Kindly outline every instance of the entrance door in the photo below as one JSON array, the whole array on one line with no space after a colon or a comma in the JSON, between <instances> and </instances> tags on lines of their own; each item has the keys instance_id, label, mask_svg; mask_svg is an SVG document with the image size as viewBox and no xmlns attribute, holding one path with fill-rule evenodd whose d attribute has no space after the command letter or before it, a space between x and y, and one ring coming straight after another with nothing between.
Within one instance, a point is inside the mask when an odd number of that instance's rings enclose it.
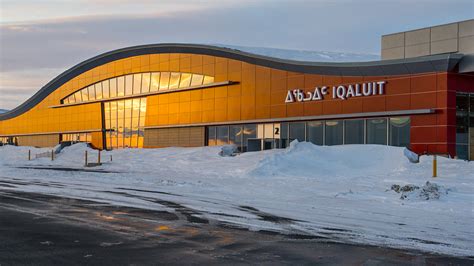
<instances>
[{"instance_id":1,"label":"entrance door","mask_svg":"<svg viewBox=\"0 0 474 266\"><path fill-rule=\"evenodd\" d=\"M264 150L273 149L275 145L274 146L275 142L274 144L274 139L265 139L264 142L264 146L263 148Z\"/></svg>"},{"instance_id":2,"label":"entrance door","mask_svg":"<svg viewBox=\"0 0 474 266\"><path fill-rule=\"evenodd\" d=\"M260 139L248 139L247 142L247 151L251 152L252 151L261 151L262 149L262 140Z\"/></svg>"}]
</instances>

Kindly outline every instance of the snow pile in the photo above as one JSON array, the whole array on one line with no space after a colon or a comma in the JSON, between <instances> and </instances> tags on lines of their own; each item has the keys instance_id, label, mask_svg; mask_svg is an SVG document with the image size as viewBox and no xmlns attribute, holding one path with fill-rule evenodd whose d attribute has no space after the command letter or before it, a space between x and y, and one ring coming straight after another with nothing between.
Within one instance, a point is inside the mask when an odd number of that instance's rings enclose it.
<instances>
[{"instance_id":1,"label":"snow pile","mask_svg":"<svg viewBox=\"0 0 474 266\"><path fill-rule=\"evenodd\" d=\"M219 153L219 155L226 157L231 156L236 156L238 152L237 146L235 145L224 145Z\"/></svg>"},{"instance_id":2,"label":"snow pile","mask_svg":"<svg viewBox=\"0 0 474 266\"><path fill-rule=\"evenodd\" d=\"M252 175L260 177L267 176L290 176L314 178L331 176L333 178L338 177L346 179L362 175L379 173L382 168L384 172L391 171L398 171L405 168L407 164L405 159L398 153L403 148L375 145L366 145L362 146L358 145L332 146L318 146L308 142L299 142L295 140L290 143L290 147L282 152L269 154L262 159L255 169L251 170Z\"/></svg>"},{"instance_id":3,"label":"snow pile","mask_svg":"<svg viewBox=\"0 0 474 266\"><path fill-rule=\"evenodd\" d=\"M406 148L405 148L403 152L404 152L405 158L406 156L408 160L413 163L419 163L419 155L413 152Z\"/></svg>"},{"instance_id":4,"label":"snow pile","mask_svg":"<svg viewBox=\"0 0 474 266\"><path fill-rule=\"evenodd\" d=\"M190 209L199 217L216 220L255 230L270 230L283 233L315 235L336 241L379 245L428 251L454 255L473 256L474 236L474 162L438 157L438 178L432 179L432 156L421 156L417 164L410 163L405 156L403 148L373 145L318 146L304 142L292 142L287 149L244 153L237 156L220 156L233 154L234 150L228 147L169 148L159 149L125 149L101 152L103 165L95 167L84 167L84 152L88 151L88 162L97 161L98 152L89 148L84 144L77 144L64 148L52 162L50 158L27 159L29 149L34 154L52 150L9 146L0 147L0 181L9 184L0 190L16 190L44 193L140 208L170 211L170 207L158 203L162 201L175 203ZM72 168L76 171L63 171L43 170L49 168Z\"/></svg>"}]
</instances>

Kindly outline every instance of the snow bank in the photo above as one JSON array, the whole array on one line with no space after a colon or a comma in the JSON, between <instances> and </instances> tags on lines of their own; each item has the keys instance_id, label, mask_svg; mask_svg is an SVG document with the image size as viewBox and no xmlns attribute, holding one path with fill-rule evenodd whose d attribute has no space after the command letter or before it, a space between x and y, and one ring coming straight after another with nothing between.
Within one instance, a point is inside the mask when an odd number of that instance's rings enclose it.
<instances>
[{"instance_id":1,"label":"snow bank","mask_svg":"<svg viewBox=\"0 0 474 266\"><path fill-rule=\"evenodd\" d=\"M96 161L98 152L82 144L75 144L62 150L52 162L48 157L27 161L28 149L34 154L50 150L26 147L0 146L0 180L11 185L0 188L51 194L141 208L161 210L170 208L153 199L175 202L192 209L200 216L234 224L254 230L270 230L286 233L306 234L326 237L331 240L344 242L370 244L464 256L474 256L472 249L474 245L474 162L470 162L438 157L438 179L431 178L432 160L431 156L421 156L418 164L410 163L404 155L404 148L375 145L318 146L304 142L292 142L287 149L245 153L234 156L221 156L222 147L146 149L125 149L102 152L103 165L92 168L84 168L84 152L88 150L89 162ZM103 171L103 173L25 169L25 167L60 167ZM409 187L411 191L401 192L399 188ZM399 186L398 192L391 189L393 185ZM270 216L276 218L268 221L262 218Z\"/></svg>"},{"instance_id":2,"label":"snow bank","mask_svg":"<svg viewBox=\"0 0 474 266\"><path fill-rule=\"evenodd\" d=\"M399 171L406 168L406 159L401 156L403 148L375 145L356 145L334 146L318 146L308 142L299 142L296 140L291 143L289 148L280 153L276 153L270 154L262 159L256 168L252 170L252 175L260 177L271 176L287 176L310 177L325 176L349 178L356 176L380 173L381 169L384 173Z\"/></svg>"}]
</instances>

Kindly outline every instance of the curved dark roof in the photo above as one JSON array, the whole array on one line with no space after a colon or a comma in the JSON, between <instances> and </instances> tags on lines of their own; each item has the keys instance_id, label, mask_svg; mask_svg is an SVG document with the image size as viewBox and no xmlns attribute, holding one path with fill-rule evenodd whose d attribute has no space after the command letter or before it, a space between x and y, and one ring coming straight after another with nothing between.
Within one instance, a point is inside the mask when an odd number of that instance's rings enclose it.
<instances>
[{"instance_id":1,"label":"curved dark roof","mask_svg":"<svg viewBox=\"0 0 474 266\"><path fill-rule=\"evenodd\" d=\"M168 44L154 44L135 46L116 50L101 54L76 65L61 74L48 83L26 101L14 109L6 113L0 114L0 121L12 118L24 113L29 110L66 82L83 73L98 66L117 60L129 57L149 54L170 53L184 53L208 55L228 58L243 61L249 63L277 69L311 74L330 75L353 76L380 76L413 74L440 71L452 71L462 57L462 54L444 54L422 57L406 59L363 62L339 63L315 62L307 62L281 59L248 53L238 50L227 48L206 45L190 44L179 44L172 43Z\"/></svg>"}]
</instances>

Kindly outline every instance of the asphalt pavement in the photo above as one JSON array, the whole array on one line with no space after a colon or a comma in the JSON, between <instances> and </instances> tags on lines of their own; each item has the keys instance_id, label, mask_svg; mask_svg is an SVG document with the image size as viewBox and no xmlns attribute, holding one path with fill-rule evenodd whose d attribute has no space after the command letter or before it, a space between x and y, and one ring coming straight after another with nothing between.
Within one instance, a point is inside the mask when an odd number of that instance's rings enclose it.
<instances>
[{"instance_id":1,"label":"asphalt pavement","mask_svg":"<svg viewBox=\"0 0 474 266\"><path fill-rule=\"evenodd\" d=\"M370 246L333 243L328 239L299 235L284 235L269 231L252 231L230 224L199 218L192 215L192 210L168 211L155 211L124 207L95 202L41 194L11 191L7 188L0 188L0 265L144 265L171 264L188 265L239 264L344 265L473 265L474 258L460 258ZM182 205L165 202L172 209L177 209Z\"/></svg>"}]
</instances>

